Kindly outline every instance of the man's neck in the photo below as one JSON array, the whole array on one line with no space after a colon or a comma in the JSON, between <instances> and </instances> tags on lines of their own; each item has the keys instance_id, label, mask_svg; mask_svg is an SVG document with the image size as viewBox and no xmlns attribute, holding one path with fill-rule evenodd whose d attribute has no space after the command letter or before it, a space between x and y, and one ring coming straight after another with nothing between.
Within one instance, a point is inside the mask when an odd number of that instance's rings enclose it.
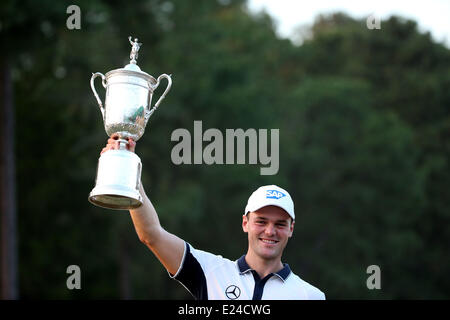
<instances>
[{"instance_id":1,"label":"man's neck","mask_svg":"<svg viewBox=\"0 0 450 320\"><path fill-rule=\"evenodd\" d=\"M279 271L284 267L281 261L281 256L274 259L264 259L256 255L250 250L246 253L245 259L250 268L256 271L261 279L271 273L275 273Z\"/></svg>"}]
</instances>

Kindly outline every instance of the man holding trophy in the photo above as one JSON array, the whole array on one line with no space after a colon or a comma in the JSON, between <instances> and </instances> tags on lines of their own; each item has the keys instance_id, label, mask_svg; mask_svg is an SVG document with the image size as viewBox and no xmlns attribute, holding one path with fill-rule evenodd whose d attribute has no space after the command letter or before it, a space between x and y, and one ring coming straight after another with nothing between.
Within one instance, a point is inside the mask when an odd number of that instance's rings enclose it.
<instances>
[{"instance_id":1,"label":"man holding trophy","mask_svg":"<svg viewBox=\"0 0 450 320\"><path fill-rule=\"evenodd\" d=\"M288 264L281 261L283 251L293 233L295 221L294 204L288 192L276 185L261 186L249 198L242 217L242 229L248 236L248 246L247 253L235 261L194 248L188 243L165 230L161 225L156 211L145 192L140 179L142 166L139 158L135 153L136 141L142 136L148 119L164 98L171 86L171 77L164 74L156 79L140 70L136 63L137 51L141 45L136 38L133 43L130 36L129 40L132 45L131 62L124 68L111 71L106 74L94 73L91 79L91 86L103 116L106 131L109 137L106 147L102 150L98 165L96 185L89 196L89 201L98 206L113 209L128 209L138 237L155 255L173 278L183 284L196 299L227 300L307 299L324 300L325 294L293 273ZM152 94L163 78L168 79L168 86L153 108L150 107ZM107 89L104 107L94 87L94 79L98 76L102 77L102 84Z\"/></svg>"}]
</instances>

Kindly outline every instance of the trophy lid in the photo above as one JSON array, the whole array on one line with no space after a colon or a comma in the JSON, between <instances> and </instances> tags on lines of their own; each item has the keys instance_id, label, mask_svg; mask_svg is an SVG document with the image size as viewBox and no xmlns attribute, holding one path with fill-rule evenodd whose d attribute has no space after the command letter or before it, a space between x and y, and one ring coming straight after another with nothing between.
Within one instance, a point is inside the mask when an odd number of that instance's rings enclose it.
<instances>
[{"instance_id":1,"label":"trophy lid","mask_svg":"<svg viewBox=\"0 0 450 320\"><path fill-rule=\"evenodd\" d=\"M128 70L138 72L143 72L137 64L135 64L129 63L131 64L127 64L123 69L124 70Z\"/></svg>"},{"instance_id":2,"label":"trophy lid","mask_svg":"<svg viewBox=\"0 0 450 320\"><path fill-rule=\"evenodd\" d=\"M132 76L137 76L143 78L148 81L154 85L156 81L152 76L141 70L137 64L138 52L143 43L139 43L136 37L133 42L131 35L128 39L132 47L130 54L130 63L123 68L117 69L111 71L106 74L106 78L115 75L119 75L124 74Z\"/></svg>"}]
</instances>

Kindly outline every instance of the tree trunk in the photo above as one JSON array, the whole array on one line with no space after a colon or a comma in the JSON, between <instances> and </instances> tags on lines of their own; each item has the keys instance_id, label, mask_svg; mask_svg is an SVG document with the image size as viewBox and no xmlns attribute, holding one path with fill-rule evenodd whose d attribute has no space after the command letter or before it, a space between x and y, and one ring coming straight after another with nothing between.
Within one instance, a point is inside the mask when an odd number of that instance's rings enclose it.
<instances>
[{"instance_id":1,"label":"tree trunk","mask_svg":"<svg viewBox=\"0 0 450 320\"><path fill-rule=\"evenodd\" d=\"M120 239L119 250L119 273L120 295L120 299L124 300L128 300L132 299L131 292L130 266L130 259L128 239L123 235Z\"/></svg>"},{"instance_id":2,"label":"tree trunk","mask_svg":"<svg viewBox=\"0 0 450 320\"><path fill-rule=\"evenodd\" d=\"M1 220L1 245L0 249L1 259L1 299L18 299L19 294L18 285L17 269L18 265L17 248L17 230L15 188L14 138L14 116L12 86L11 71L9 64L4 58L0 62L0 134L0 198Z\"/></svg>"}]
</instances>

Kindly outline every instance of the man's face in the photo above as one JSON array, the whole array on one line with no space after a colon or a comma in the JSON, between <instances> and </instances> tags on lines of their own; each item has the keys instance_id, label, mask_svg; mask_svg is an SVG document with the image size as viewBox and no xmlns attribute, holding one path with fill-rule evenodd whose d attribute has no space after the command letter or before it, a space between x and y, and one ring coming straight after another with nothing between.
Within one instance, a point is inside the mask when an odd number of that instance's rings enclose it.
<instances>
[{"instance_id":1,"label":"man's face","mask_svg":"<svg viewBox=\"0 0 450 320\"><path fill-rule=\"evenodd\" d=\"M265 260L280 259L289 238L292 236L294 224L287 212L276 206L266 206L258 210L243 216L243 223L242 225L244 232L248 233L249 247L256 255Z\"/></svg>"}]
</instances>

